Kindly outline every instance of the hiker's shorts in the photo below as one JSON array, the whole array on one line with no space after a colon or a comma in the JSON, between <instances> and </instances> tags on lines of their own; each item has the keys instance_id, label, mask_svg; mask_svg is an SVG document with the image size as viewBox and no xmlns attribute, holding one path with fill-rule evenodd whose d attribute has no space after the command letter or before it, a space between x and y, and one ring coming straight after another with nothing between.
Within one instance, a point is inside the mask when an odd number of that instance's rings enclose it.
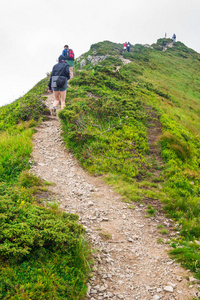
<instances>
[{"instance_id":1,"label":"hiker's shorts","mask_svg":"<svg viewBox=\"0 0 200 300\"><path fill-rule=\"evenodd\" d=\"M65 91L67 89L65 88L58 88L54 87L53 89L52 87L53 91Z\"/></svg>"}]
</instances>

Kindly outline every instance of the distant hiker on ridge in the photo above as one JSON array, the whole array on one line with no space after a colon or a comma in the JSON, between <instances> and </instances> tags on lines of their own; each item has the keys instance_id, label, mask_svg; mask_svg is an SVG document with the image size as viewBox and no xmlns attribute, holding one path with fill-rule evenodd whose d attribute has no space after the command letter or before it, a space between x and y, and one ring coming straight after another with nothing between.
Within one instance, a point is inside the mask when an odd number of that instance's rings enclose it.
<instances>
[{"instance_id":1,"label":"distant hiker on ridge","mask_svg":"<svg viewBox=\"0 0 200 300\"><path fill-rule=\"evenodd\" d=\"M48 85L49 89L48 91L51 92L53 88L53 92L55 99L53 103L53 107L50 109L51 113L51 115L56 115L56 107L61 101L61 108L62 110L65 106L65 102L67 85L67 80L70 79L69 66L65 61L65 57L61 55L58 59L58 63L55 65L53 67L49 83Z\"/></svg>"},{"instance_id":2,"label":"distant hiker on ridge","mask_svg":"<svg viewBox=\"0 0 200 300\"><path fill-rule=\"evenodd\" d=\"M163 48L166 46L166 42L164 41L162 42Z\"/></svg>"},{"instance_id":3,"label":"distant hiker on ridge","mask_svg":"<svg viewBox=\"0 0 200 300\"><path fill-rule=\"evenodd\" d=\"M174 33L172 37L173 42L176 42L176 35Z\"/></svg>"},{"instance_id":4,"label":"distant hiker on ridge","mask_svg":"<svg viewBox=\"0 0 200 300\"><path fill-rule=\"evenodd\" d=\"M128 41L127 46L127 51L130 52L130 47L131 45Z\"/></svg>"},{"instance_id":5,"label":"distant hiker on ridge","mask_svg":"<svg viewBox=\"0 0 200 300\"><path fill-rule=\"evenodd\" d=\"M74 53L72 49L71 48L70 50L68 45L65 45L64 48L63 52L62 50L62 55L66 58L65 60L68 65L69 65L70 79L74 78L73 77L73 71L74 57Z\"/></svg>"},{"instance_id":6,"label":"distant hiker on ridge","mask_svg":"<svg viewBox=\"0 0 200 300\"><path fill-rule=\"evenodd\" d=\"M127 43L126 41L123 45L123 52L125 52L127 48Z\"/></svg>"}]
</instances>

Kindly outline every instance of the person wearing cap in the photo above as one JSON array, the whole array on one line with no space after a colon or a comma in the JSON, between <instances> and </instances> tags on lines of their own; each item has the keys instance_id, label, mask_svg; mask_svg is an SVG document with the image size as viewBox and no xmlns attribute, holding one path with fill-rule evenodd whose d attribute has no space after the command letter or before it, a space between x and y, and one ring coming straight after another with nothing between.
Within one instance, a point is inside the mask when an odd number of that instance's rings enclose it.
<instances>
[{"instance_id":1,"label":"person wearing cap","mask_svg":"<svg viewBox=\"0 0 200 300\"><path fill-rule=\"evenodd\" d=\"M60 101L61 103L61 108L62 110L65 106L65 102L67 86L67 80L70 79L69 66L65 61L65 59L61 54L58 59L58 63L55 65L53 67L51 75L48 86L48 90L50 93L53 89L53 92L55 99L53 103L53 107L50 110L52 115L56 115L56 108Z\"/></svg>"}]
</instances>

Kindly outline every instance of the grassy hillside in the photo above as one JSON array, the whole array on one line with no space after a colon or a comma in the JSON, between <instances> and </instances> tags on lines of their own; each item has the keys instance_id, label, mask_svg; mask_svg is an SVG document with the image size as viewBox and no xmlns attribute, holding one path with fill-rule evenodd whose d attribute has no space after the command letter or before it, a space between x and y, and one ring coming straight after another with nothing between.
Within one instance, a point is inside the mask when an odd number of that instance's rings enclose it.
<instances>
[{"instance_id":1,"label":"grassy hillside","mask_svg":"<svg viewBox=\"0 0 200 300\"><path fill-rule=\"evenodd\" d=\"M8 105L0 108L0 224L0 262L1 266L0 273L0 299L7 299L72 299L83 299L87 289L86 283L89 272L88 262L90 250L83 237L84 233L83 227L77 224L78 216L60 211L55 203L45 203L37 198L37 194L48 191L47 187L50 183L46 182L28 173L32 148L32 137L35 125L46 117L48 112L42 101L43 95L47 89L47 79L44 79L23 97Z\"/></svg>"},{"instance_id":2,"label":"grassy hillside","mask_svg":"<svg viewBox=\"0 0 200 300\"><path fill-rule=\"evenodd\" d=\"M187 267L191 269L200 279L200 169L200 72L199 67L200 55L180 42L175 43L172 47L168 47L166 51L162 51L162 38L156 44L143 46L139 45L132 46L130 53L124 53L122 58L122 45L112 43L108 41L92 45L90 50L79 58L76 62L75 69L76 77L70 82L71 86L68 90L66 107L59 115L63 124L64 135L67 146L75 155L84 167L97 176L102 176L121 193L125 202L138 201L147 204L149 215L154 216L161 203L168 217L173 218L176 226L177 236L171 240L171 244L174 249L171 253ZM122 59L130 60L128 64L123 64ZM170 39L165 42L171 43Z\"/></svg>"},{"instance_id":3,"label":"grassy hillside","mask_svg":"<svg viewBox=\"0 0 200 300\"><path fill-rule=\"evenodd\" d=\"M162 38L152 45L136 45L131 47L131 53L122 53L122 45L113 43L107 41L92 45L89 51L76 60L74 68L76 76L71 80L67 95L66 108L59 113L63 127L63 133L67 146L79 160L83 167L96 176L101 176L118 191L126 202L138 201L146 205L148 217L155 216L162 207L168 217L174 220L176 236L171 239L172 255L193 271L200 280L200 170L200 73L199 69L200 55L180 42L175 43L173 47L168 47L166 51L162 51ZM44 79L23 97L8 105L0 108L0 220L1 224L0 235L0 262L2 267L0 271L0 299L83 299L87 289L86 283L90 272L88 261L90 257L90 250L85 240L83 227L77 224L77 215L63 213L51 202L47 208L37 197L38 193L47 191L48 183L28 173L32 148L31 141L35 126L49 114L42 101L47 87L47 79ZM167 233L168 229L163 227L161 232ZM171 39L165 41L171 44Z\"/></svg>"}]
</instances>

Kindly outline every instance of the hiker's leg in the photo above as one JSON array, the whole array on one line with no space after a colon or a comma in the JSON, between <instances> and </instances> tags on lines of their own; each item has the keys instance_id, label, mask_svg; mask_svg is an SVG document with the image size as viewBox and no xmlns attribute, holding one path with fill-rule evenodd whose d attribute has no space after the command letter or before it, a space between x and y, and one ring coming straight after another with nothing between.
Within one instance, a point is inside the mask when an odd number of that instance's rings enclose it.
<instances>
[{"instance_id":1,"label":"hiker's leg","mask_svg":"<svg viewBox=\"0 0 200 300\"><path fill-rule=\"evenodd\" d=\"M61 101L61 111L65 106L65 102L66 94L66 90L64 91L60 91Z\"/></svg>"},{"instance_id":2,"label":"hiker's leg","mask_svg":"<svg viewBox=\"0 0 200 300\"><path fill-rule=\"evenodd\" d=\"M53 91L53 92L55 99L53 105L53 107L56 107L59 103L59 91Z\"/></svg>"}]
</instances>

